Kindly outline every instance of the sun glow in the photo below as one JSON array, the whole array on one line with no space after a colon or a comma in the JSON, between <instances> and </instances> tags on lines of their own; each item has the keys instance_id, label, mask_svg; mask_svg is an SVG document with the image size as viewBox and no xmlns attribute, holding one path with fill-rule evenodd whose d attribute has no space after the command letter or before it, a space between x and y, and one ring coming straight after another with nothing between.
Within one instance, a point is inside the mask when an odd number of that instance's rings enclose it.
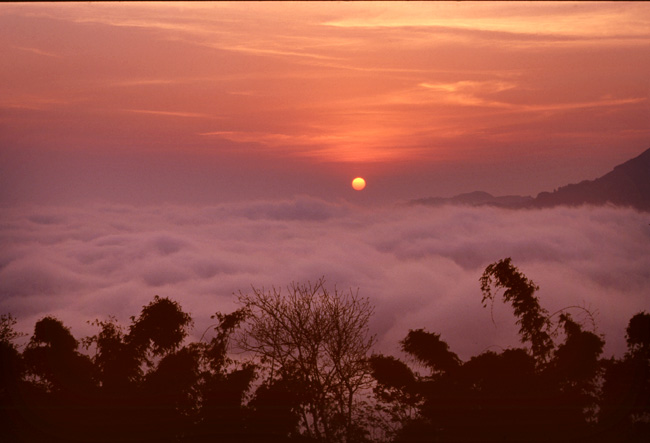
<instances>
[{"instance_id":1,"label":"sun glow","mask_svg":"<svg viewBox=\"0 0 650 443\"><path fill-rule=\"evenodd\" d=\"M624 139L630 156L647 143L649 133L645 120L650 104L647 87L650 59L643 56L650 45L650 9L642 2L559 2L372 2L291 2L291 15L282 14L281 2L138 2L58 5L38 2L0 5L0 54L10 68L0 70L0 156L9 138L19 140L27 134L38 146L78 145L110 150L128 141L134 151L154 149L180 155L189 149L216 158L246 156L248 162L271 171L295 161L310 167L357 167L393 168L395 164L439 168L442 160L461 163L485 157L516 163L530 158L528 147L541 143L557 146L580 146L583 153L595 146L614 146ZM49 72L47 87L39 76L24 73ZM34 19L43 23L32 33ZM602 60L614 60L603 70ZM85 38L91 28L95 38Z\"/></svg>"},{"instance_id":2,"label":"sun glow","mask_svg":"<svg viewBox=\"0 0 650 443\"><path fill-rule=\"evenodd\" d=\"M352 186L355 190L360 191L364 189L366 185L366 183L364 179L360 177L356 177L352 182Z\"/></svg>"}]
</instances>

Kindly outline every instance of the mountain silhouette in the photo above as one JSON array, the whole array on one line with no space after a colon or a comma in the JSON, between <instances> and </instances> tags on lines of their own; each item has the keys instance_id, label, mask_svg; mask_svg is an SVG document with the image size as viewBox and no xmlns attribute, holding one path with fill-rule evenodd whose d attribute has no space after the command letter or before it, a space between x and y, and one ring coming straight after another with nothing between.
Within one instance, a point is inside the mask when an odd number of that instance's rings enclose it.
<instances>
[{"instance_id":1,"label":"mountain silhouette","mask_svg":"<svg viewBox=\"0 0 650 443\"><path fill-rule=\"evenodd\" d=\"M585 204L597 205L612 204L618 206L629 206L645 211L650 211L650 148L638 156L616 167L610 172L603 176L594 180L586 180L576 184L571 184L561 187L553 192L543 192L538 195L533 202L534 207L547 207L561 205L573 206Z\"/></svg>"},{"instance_id":2,"label":"mountain silhouette","mask_svg":"<svg viewBox=\"0 0 650 443\"><path fill-rule=\"evenodd\" d=\"M409 204L417 205L421 204L434 206L445 205L490 206L518 209L534 207L538 208L558 206L603 205L611 205L636 208L642 211L650 212L650 148L638 156L624 163L617 166L610 172L601 177L594 180L585 180L576 184L569 184L559 188L552 192L542 192L535 197L514 195L500 196L494 196L486 192L478 191L456 195L450 198L433 197L411 200Z\"/></svg>"}]
</instances>

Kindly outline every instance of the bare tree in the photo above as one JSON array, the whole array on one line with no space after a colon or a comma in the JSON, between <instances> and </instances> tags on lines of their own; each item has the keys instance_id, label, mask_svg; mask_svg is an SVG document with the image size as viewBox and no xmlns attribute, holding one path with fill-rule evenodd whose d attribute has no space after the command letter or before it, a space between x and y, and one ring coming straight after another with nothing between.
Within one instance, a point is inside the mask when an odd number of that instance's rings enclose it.
<instances>
[{"instance_id":1,"label":"bare tree","mask_svg":"<svg viewBox=\"0 0 650 443\"><path fill-rule=\"evenodd\" d=\"M359 439L361 433L359 428L361 403L360 395L371 383L368 353L376 338L369 333L369 321L374 309L367 298L360 298L357 292L340 292L335 288L333 293L324 288L325 281L323 277L315 283L300 284L292 283L285 293L275 288L267 292L253 287L250 294L239 293L238 302L248 311L248 318L240 332L237 342L242 349L255 354L268 372L266 382L270 384L279 381L288 382L294 391L302 431L312 438L326 442L342 441L351 442Z\"/></svg>"}]
</instances>

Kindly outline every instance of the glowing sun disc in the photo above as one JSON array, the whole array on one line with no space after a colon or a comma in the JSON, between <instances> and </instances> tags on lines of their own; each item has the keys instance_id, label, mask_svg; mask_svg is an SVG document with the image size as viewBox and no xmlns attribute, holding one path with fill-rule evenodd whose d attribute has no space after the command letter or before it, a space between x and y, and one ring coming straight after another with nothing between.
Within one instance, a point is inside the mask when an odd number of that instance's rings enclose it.
<instances>
[{"instance_id":1,"label":"glowing sun disc","mask_svg":"<svg viewBox=\"0 0 650 443\"><path fill-rule=\"evenodd\" d=\"M356 177L352 182L352 186L355 190L360 191L364 189L366 185L366 183L364 179L360 177Z\"/></svg>"}]
</instances>

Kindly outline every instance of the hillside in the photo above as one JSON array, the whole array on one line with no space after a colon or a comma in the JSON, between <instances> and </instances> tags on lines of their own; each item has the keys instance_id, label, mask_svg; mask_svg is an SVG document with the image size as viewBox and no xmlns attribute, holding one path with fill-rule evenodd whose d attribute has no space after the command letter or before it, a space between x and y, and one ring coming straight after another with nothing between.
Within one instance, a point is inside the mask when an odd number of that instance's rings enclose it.
<instances>
[{"instance_id":1,"label":"hillside","mask_svg":"<svg viewBox=\"0 0 650 443\"><path fill-rule=\"evenodd\" d=\"M579 183L566 185L552 192L541 192L532 203L534 207L547 207L561 205L576 206L574 205L589 204L596 205L613 204L619 206L627 206L650 212L650 148L640 155L616 167L610 172L603 176L594 180L586 180Z\"/></svg>"},{"instance_id":2,"label":"hillside","mask_svg":"<svg viewBox=\"0 0 650 443\"><path fill-rule=\"evenodd\" d=\"M494 196L486 192L478 191L457 195L451 198L433 197L411 200L409 204L438 205L493 206L517 209L519 208L565 206L577 206L585 204L594 205L604 205L608 204L626 207L631 207L644 211L650 211L650 148L638 156L616 167L610 172L603 176L594 180L586 180L576 184L570 184L559 188L552 192L542 192L535 197L514 195L502 196Z\"/></svg>"}]
</instances>

